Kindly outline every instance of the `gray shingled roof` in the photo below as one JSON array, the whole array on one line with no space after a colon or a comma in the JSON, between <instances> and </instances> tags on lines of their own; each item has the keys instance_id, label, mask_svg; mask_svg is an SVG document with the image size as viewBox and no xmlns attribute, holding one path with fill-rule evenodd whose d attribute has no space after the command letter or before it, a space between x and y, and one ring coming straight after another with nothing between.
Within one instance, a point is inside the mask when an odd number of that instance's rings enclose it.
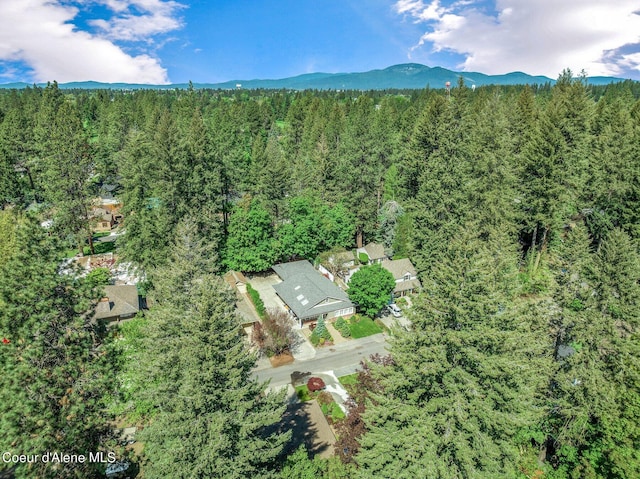
<instances>
[{"instance_id":1,"label":"gray shingled roof","mask_svg":"<svg viewBox=\"0 0 640 479\"><path fill-rule=\"evenodd\" d=\"M280 298L285 302L298 318L303 320L341 309L353 307L345 292L328 279L315 270L307 260L274 265L273 268L283 281L273 286Z\"/></svg>"},{"instance_id":2,"label":"gray shingled roof","mask_svg":"<svg viewBox=\"0 0 640 479\"><path fill-rule=\"evenodd\" d=\"M137 287L134 285L109 285L105 287L104 300L99 302L96 307L95 319L104 319L135 314L140 310Z\"/></svg>"},{"instance_id":3,"label":"gray shingled roof","mask_svg":"<svg viewBox=\"0 0 640 479\"><path fill-rule=\"evenodd\" d=\"M391 272L394 278L394 279L398 280L403 278L405 274L409 273L412 276L416 276L417 273L412 263L407 257L403 259L393 260L383 260L381 266Z\"/></svg>"}]
</instances>

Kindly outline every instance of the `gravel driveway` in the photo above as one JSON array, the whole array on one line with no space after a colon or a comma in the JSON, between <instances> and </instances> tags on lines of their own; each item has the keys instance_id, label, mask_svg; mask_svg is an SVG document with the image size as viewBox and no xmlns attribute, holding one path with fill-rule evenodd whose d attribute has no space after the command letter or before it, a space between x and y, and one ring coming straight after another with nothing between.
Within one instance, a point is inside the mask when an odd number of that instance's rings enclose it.
<instances>
[{"instance_id":1,"label":"gravel driveway","mask_svg":"<svg viewBox=\"0 0 640 479\"><path fill-rule=\"evenodd\" d=\"M286 311L284 304L278 296L272 286L281 282L278 276L274 273L267 276L254 276L249 279L251 285L259 294L266 308L275 308L281 310Z\"/></svg>"}]
</instances>

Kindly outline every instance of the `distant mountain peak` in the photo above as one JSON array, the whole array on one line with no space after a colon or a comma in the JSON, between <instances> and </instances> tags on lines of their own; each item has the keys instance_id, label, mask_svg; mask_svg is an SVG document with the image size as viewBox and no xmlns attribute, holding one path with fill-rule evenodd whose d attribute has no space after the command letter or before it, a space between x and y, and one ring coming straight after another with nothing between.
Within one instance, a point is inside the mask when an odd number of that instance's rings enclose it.
<instances>
[{"instance_id":1,"label":"distant mountain peak","mask_svg":"<svg viewBox=\"0 0 640 479\"><path fill-rule=\"evenodd\" d=\"M533 76L520 72L512 72L502 75L490 75L474 72L456 72L437 66L431 67L416 63L404 63L366 72L344 73L310 73L288 78L278 79L234 80L222 83L195 83L195 88L226 89L255 89L324 90L366 90L444 88L446 83L456 84L461 77L468 86L531 84L555 83L553 79L542 76ZM187 84L150 85L119 83L113 84L94 82L75 82L59 85L60 88L91 89L164 89L187 88ZM620 78L594 77L587 80L593 84L605 84L624 81ZM0 88L25 88L27 84L14 83L12 84L0 84Z\"/></svg>"},{"instance_id":2,"label":"distant mountain peak","mask_svg":"<svg viewBox=\"0 0 640 479\"><path fill-rule=\"evenodd\" d=\"M383 71L400 73L409 74L414 74L430 70L429 67L421 64L413 63L408 63L404 64L400 64L391 66L384 69Z\"/></svg>"}]
</instances>

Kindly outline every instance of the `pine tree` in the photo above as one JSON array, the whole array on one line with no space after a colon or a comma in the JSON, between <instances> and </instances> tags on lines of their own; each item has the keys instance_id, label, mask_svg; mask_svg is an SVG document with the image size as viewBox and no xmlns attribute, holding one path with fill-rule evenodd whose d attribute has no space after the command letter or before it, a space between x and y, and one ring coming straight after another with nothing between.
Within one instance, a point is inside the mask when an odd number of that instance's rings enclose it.
<instances>
[{"instance_id":1,"label":"pine tree","mask_svg":"<svg viewBox=\"0 0 640 479\"><path fill-rule=\"evenodd\" d=\"M161 265L168 256L168 248L172 237L173 219L168 213L168 208L158 171L154 166L154 155L149 135L141 131L132 131L127 140L124 148L118 155L118 168L122 175L123 194L122 199L124 204L122 212L126 219L126 234L119 239L118 245L123 256L127 260L145 268Z\"/></svg>"},{"instance_id":2,"label":"pine tree","mask_svg":"<svg viewBox=\"0 0 640 479\"><path fill-rule=\"evenodd\" d=\"M152 421L143 434L147 462L144 469L145 477L214 478L270 477L269 470L289 436L269 432L268 428L278 422L285 407L282 395L263 394L264 386L251 379L251 371L255 364L255 356L247 353L240 332L240 327L230 292L221 279L207 274L193 276L169 271L177 269L181 271L196 270L199 261L190 265L192 259L183 256L188 250L186 243L163 270L157 272L157 278L167 274L184 279L186 287L172 296L164 297L148 314L149 325L141 361L145 368L148 396L155 408Z\"/></svg>"},{"instance_id":3,"label":"pine tree","mask_svg":"<svg viewBox=\"0 0 640 479\"><path fill-rule=\"evenodd\" d=\"M377 229L377 213L381 203L383 184L382 180L386 167L381 160L378 149L380 144L377 140L373 126L373 115L375 111L372 100L366 96L361 96L351 105L348 117L348 121L344 134L338 168L338 175L343 186L339 197L345 205L355 215L356 237L356 243L359 248L366 242L365 237L374 239Z\"/></svg>"},{"instance_id":4,"label":"pine tree","mask_svg":"<svg viewBox=\"0 0 640 479\"><path fill-rule=\"evenodd\" d=\"M0 448L13 454L42 454L49 451L88 455L107 448L102 439L107 437L109 416L103 411L102 397L109 383L109 374L99 347L101 343L100 331L91 318L91 305L98 293L89 289L83 280L58 273L58 252L40 226L32 221L20 221L16 231L16 240L19 247L0 269L0 336L6 340L0 346L0 363L3 373L0 378ZM99 477L101 465L88 463L50 464L39 461L33 464L17 464L16 477L70 478ZM0 469L13 466L3 462Z\"/></svg>"},{"instance_id":5,"label":"pine tree","mask_svg":"<svg viewBox=\"0 0 640 479\"><path fill-rule=\"evenodd\" d=\"M559 300L561 319L556 351L558 370L552 381L549 422L551 439L548 454L555 469L572 477L604 477L619 478L636 477L640 472L640 430L638 426L640 415L640 347L637 342L640 323L640 257L626 234L618 230L612 231L604 241L598 254L593 259L588 252L590 239L583 231L577 230L568 236L557 276L559 284L557 295Z\"/></svg>"},{"instance_id":6,"label":"pine tree","mask_svg":"<svg viewBox=\"0 0 640 479\"><path fill-rule=\"evenodd\" d=\"M508 237L494 233L494 237L486 243L477 239L475 225L467 225L449 245L444 260L422 282L428 293L417 297L411 316L414 330L393 342L391 352L395 364L377 371L384 392L372 395L375 404L367 407L364 418L368 431L360 440L361 449L356 459L361 477L391 477L476 478L515 477L520 459L516 436L540 419L542 408L536 408L537 397L548 361L544 356L543 329L536 323L534 315L514 300L517 256Z\"/></svg>"},{"instance_id":7,"label":"pine tree","mask_svg":"<svg viewBox=\"0 0 640 479\"><path fill-rule=\"evenodd\" d=\"M70 102L64 101L57 110L42 152L43 181L45 197L55 207L54 227L66 235L74 235L82 253L84 243L88 241L92 255L93 252L91 214L90 210L92 198L90 179L92 172L92 157L91 150L76 107Z\"/></svg>"},{"instance_id":8,"label":"pine tree","mask_svg":"<svg viewBox=\"0 0 640 479\"><path fill-rule=\"evenodd\" d=\"M264 271L272 265L277 257L274 247L272 219L268 211L256 200L246 198L238 204L230 218L229 231L226 246L225 263L228 268L240 271Z\"/></svg>"}]
</instances>

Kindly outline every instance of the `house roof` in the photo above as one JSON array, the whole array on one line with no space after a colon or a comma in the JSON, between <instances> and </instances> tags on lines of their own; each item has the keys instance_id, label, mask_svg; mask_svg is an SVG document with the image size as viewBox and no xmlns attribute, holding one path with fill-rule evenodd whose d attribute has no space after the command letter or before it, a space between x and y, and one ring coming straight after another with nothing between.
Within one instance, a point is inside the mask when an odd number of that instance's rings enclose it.
<instances>
[{"instance_id":1,"label":"house roof","mask_svg":"<svg viewBox=\"0 0 640 479\"><path fill-rule=\"evenodd\" d=\"M111 221L113 216L111 212L106 209L98 207L94 207L91 211L91 216L94 218L100 218L107 221Z\"/></svg>"},{"instance_id":2,"label":"house roof","mask_svg":"<svg viewBox=\"0 0 640 479\"><path fill-rule=\"evenodd\" d=\"M105 293L103 299L97 304L94 319L104 319L126 315L136 314L140 308L137 287L134 285L109 285L105 287Z\"/></svg>"},{"instance_id":3,"label":"house roof","mask_svg":"<svg viewBox=\"0 0 640 479\"><path fill-rule=\"evenodd\" d=\"M403 279L406 274L410 274L413 278L417 273L414 266L408 258L393 260L383 260L381 266L391 272L395 280Z\"/></svg>"},{"instance_id":4,"label":"house roof","mask_svg":"<svg viewBox=\"0 0 640 479\"><path fill-rule=\"evenodd\" d=\"M406 291L417 290L421 288L421 283L417 278L412 280L402 281L396 283L394 290L395 293Z\"/></svg>"},{"instance_id":5,"label":"house roof","mask_svg":"<svg viewBox=\"0 0 640 479\"><path fill-rule=\"evenodd\" d=\"M345 263L352 261L355 261L355 257L353 251L346 250L344 251L340 251L333 254L328 258L329 262L333 262L340 263L340 262Z\"/></svg>"},{"instance_id":6,"label":"house roof","mask_svg":"<svg viewBox=\"0 0 640 479\"><path fill-rule=\"evenodd\" d=\"M304 260L274 265L273 268L283 281L273 286L279 296L300 319L310 318L341 309L353 307L346 294L339 287L316 271L309 262Z\"/></svg>"},{"instance_id":7,"label":"house roof","mask_svg":"<svg viewBox=\"0 0 640 479\"><path fill-rule=\"evenodd\" d=\"M374 261L379 259L386 258L386 255L384 249L384 245L375 243L372 242L364 246L363 250L364 249L370 260Z\"/></svg>"}]
</instances>

